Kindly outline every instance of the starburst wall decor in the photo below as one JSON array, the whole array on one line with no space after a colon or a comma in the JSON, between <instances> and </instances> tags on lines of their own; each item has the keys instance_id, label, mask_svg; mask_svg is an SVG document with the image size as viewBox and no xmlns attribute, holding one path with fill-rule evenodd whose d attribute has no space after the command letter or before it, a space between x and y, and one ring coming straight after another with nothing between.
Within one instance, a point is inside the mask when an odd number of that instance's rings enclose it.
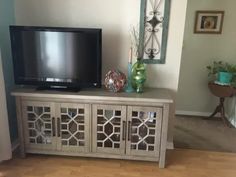
<instances>
[{"instance_id":1,"label":"starburst wall decor","mask_svg":"<svg viewBox=\"0 0 236 177\"><path fill-rule=\"evenodd\" d=\"M142 57L145 63L153 64L160 63L158 64L163 64L165 63L166 51L168 32L169 15L170 9L170 0L141 0L140 31L140 44L142 45L143 49L143 57Z\"/></svg>"}]
</instances>

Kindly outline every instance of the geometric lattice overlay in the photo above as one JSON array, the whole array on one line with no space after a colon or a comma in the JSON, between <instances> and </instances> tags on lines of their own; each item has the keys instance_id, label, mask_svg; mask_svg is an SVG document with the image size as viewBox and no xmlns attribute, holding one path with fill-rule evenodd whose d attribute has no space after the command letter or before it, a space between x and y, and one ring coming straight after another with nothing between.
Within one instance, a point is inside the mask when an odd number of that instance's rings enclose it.
<instances>
[{"instance_id":1,"label":"geometric lattice overlay","mask_svg":"<svg viewBox=\"0 0 236 177\"><path fill-rule=\"evenodd\" d=\"M65 107L61 108L61 142L63 146L85 146L85 114L84 116L85 111L84 108L68 108Z\"/></svg>"},{"instance_id":2,"label":"geometric lattice overlay","mask_svg":"<svg viewBox=\"0 0 236 177\"><path fill-rule=\"evenodd\" d=\"M121 111L119 110L112 110L98 109L97 112L97 147L108 148L120 148L120 144L121 140L120 141L121 135Z\"/></svg>"},{"instance_id":3,"label":"geometric lattice overlay","mask_svg":"<svg viewBox=\"0 0 236 177\"><path fill-rule=\"evenodd\" d=\"M131 136L131 149L135 150L139 150L154 151L155 143L156 125L157 113L155 112L150 112L136 111L132 111Z\"/></svg>"},{"instance_id":4,"label":"geometric lattice overlay","mask_svg":"<svg viewBox=\"0 0 236 177\"><path fill-rule=\"evenodd\" d=\"M27 106L27 119L29 134L29 142L32 144L52 144L52 130L51 111L50 107L38 106Z\"/></svg>"}]
</instances>

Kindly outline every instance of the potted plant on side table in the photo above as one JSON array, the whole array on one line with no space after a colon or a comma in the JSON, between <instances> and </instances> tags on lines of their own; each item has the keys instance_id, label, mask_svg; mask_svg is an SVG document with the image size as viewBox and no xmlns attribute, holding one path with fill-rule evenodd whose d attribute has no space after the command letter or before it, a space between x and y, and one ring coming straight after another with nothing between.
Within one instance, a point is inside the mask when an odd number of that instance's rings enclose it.
<instances>
[{"instance_id":1,"label":"potted plant on side table","mask_svg":"<svg viewBox=\"0 0 236 177\"><path fill-rule=\"evenodd\" d=\"M232 127L231 121L226 117L224 104L225 98L232 97L235 93L236 79L235 75L236 71L236 65L233 65L226 62L219 61L215 61L212 65L208 66L207 65L208 75L211 81L208 83L208 87L213 95L219 98L219 104L216 108L214 112L209 116L209 118L214 117L219 112L221 116L220 116L226 126Z\"/></svg>"},{"instance_id":2,"label":"potted plant on side table","mask_svg":"<svg viewBox=\"0 0 236 177\"><path fill-rule=\"evenodd\" d=\"M208 74L209 77L211 81L213 81L218 84L223 85L229 85L233 84L234 78L236 71L236 65L233 65L226 62L220 61L214 61L212 65L207 66Z\"/></svg>"}]
</instances>

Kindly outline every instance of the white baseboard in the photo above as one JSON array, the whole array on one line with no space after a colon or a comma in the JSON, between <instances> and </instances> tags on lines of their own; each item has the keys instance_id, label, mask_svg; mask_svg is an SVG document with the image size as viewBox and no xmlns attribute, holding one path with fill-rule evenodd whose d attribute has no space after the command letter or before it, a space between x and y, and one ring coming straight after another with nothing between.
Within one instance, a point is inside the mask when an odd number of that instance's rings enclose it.
<instances>
[{"instance_id":1,"label":"white baseboard","mask_svg":"<svg viewBox=\"0 0 236 177\"><path fill-rule=\"evenodd\" d=\"M177 110L176 113L176 115L180 115L193 116L210 117L209 116L213 113L209 112L199 112L189 111ZM219 113L218 115L217 113L215 117L220 117Z\"/></svg>"},{"instance_id":2,"label":"white baseboard","mask_svg":"<svg viewBox=\"0 0 236 177\"><path fill-rule=\"evenodd\" d=\"M16 139L16 140L12 142L12 146L11 149L12 147L12 152L13 152L19 147L20 143L19 144L19 139Z\"/></svg>"},{"instance_id":3,"label":"white baseboard","mask_svg":"<svg viewBox=\"0 0 236 177\"><path fill-rule=\"evenodd\" d=\"M172 142L167 142L167 149L172 150L174 149L174 143Z\"/></svg>"}]
</instances>

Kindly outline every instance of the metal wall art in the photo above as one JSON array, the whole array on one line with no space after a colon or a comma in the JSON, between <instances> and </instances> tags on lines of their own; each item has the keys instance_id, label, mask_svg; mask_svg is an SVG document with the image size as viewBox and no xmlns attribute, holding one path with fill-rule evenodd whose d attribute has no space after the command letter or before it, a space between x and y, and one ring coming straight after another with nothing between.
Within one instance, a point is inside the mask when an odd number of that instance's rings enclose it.
<instances>
[{"instance_id":1,"label":"metal wall art","mask_svg":"<svg viewBox=\"0 0 236 177\"><path fill-rule=\"evenodd\" d=\"M150 64L163 64L165 63L166 51L168 32L169 15L170 9L170 0L141 0L140 31L140 44L142 45L143 49L143 59L145 63Z\"/></svg>"}]
</instances>

